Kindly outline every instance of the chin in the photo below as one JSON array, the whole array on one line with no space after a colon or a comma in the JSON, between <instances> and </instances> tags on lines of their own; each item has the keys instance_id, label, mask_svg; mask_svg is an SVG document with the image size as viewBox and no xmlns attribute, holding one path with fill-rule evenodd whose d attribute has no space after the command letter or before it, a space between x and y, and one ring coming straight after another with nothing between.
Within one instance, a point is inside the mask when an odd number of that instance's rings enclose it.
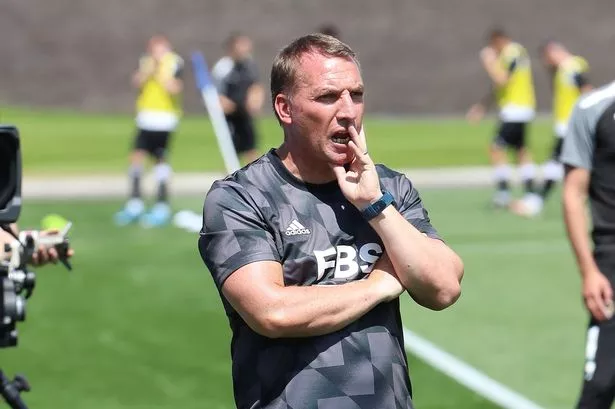
<instances>
[{"instance_id":1,"label":"chin","mask_svg":"<svg viewBox=\"0 0 615 409\"><path fill-rule=\"evenodd\" d=\"M335 153L329 156L330 162L335 165L341 166L350 163L353 159L353 155L349 152L347 153Z\"/></svg>"}]
</instances>

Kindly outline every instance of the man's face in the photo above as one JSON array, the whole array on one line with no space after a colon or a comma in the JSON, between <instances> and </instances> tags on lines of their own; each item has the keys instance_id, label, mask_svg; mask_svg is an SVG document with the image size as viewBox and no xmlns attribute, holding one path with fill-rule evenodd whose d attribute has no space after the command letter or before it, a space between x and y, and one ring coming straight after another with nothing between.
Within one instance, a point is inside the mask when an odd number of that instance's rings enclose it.
<instances>
[{"instance_id":1,"label":"man's face","mask_svg":"<svg viewBox=\"0 0 615 409\"><path fill-rule=\"evenodd\" d=\"M348 127L353 126L359 131L361 130L364 107L363 97L364 87L359 69L353 60L310 53L302 56L297 72L297 82L289 102L291 135L295 138L301 138L296 142L310 151L305 153L331 164L340 165L350 162L355 157L348 145L350 138Z\"/></svg>"},{"instance_id":2,"label":"man's face","mask_svg":"<svg viewBox=\"0 0 615 409\"><path fill-rule=\"evenodd\" d=\"M247 37L243 36L238 38L237 38L233 46L232 51L232 56L235 61L243 61L251 57L252 51L252 41Z\"/></svg>"},{"instance_id":3,"label":"man's face","mask_svg":"<svg viewBox=\"0 0 615 409\"><path fill-rule=\"evenodd\" d=\"M150 44L150 53L153 58L158 61L162 60L164 56L170 49L169 45L165 40L159 39L155 39Z\"/></svg>"},{"instance_id":4,"label":"man's face","mask_svg":"<svg viewBox=\"0 0 615 409\"><path fill-rule=\"evenodd\" d=\"M492 38L489 44L489 46L495 50L497 54L500 54L506 45L507 42L505 38L501 37L495 37L493 38Z\"/></svg>"}]
</instances>

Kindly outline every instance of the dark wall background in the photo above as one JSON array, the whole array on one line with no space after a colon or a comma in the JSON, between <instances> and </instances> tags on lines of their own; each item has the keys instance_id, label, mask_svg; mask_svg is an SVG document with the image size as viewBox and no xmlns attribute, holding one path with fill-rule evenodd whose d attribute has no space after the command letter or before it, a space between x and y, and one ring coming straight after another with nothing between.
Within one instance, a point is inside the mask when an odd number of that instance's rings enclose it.
<instances>
[{"instance_id":1,"label":"dark wall background","mask_svg":"<svg viewBox=\"0 0 615 409\"><path fill-rule=\"evenodd\" d=\"M590 61L593 82L602 83L615 78L615 2L611 0L338 0L0 0L0 101L5 104L78 108L86 111L131 112L135 93L127 84L149 35L160 32L167 34L180 53L187 58L192 50L201 49L211 63L222 54L221 44L231 30L240 29L253 37L263 80L267 81L270 63L277 50L296 37L312 31L322 23L333 22L340 27L343 39L357 51L363 66L368 95L368 110L373 113L408 114L462 112L487 90L487 79L477 59L485 31L494 25L502 25L534 55L534 69L541 110L549 109L548 82L536 55L538 46L545 38L557 38ZM202 112L190 72L186 97L187 111Z\"/></svg>"}]
</instances>

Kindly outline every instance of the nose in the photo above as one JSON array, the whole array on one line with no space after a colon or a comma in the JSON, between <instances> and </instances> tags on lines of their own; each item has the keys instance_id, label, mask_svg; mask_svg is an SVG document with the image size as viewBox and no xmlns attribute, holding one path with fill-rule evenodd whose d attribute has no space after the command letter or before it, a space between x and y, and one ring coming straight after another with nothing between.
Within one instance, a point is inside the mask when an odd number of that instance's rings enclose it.
<instances>
[{"instance_id":1,"label":"nose","mask_svg":"<svg viewBox=\"0 0 615 409\"><path fill-rule=\"evenodd\" d=\"M349 91L345 90L341 95L339 101L339 108L337 112L337 117L338 121L346 126L351 124L355 121L357 114L357 108L355 104Z\"/></svg>"}]
</instances>

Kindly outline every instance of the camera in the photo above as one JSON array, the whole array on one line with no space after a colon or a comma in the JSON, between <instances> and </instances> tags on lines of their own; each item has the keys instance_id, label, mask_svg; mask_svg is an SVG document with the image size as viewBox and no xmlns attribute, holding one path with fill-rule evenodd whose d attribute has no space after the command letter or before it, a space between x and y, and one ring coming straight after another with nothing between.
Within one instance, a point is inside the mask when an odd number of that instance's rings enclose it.
<instances>
[{"instance_id":1,"label":"camera","mask_svg":"<svg viewBox=\"0 0 615 409\"><path fill-rule=\"evenodd\" d=\"M21 210L21 185L22 173L19 133L15 126L0 126L0 225L4 228L17 221ZM17 341L16 322L25 320L25 298L21 295L18 286L23 283L15 283L10 276L15 275L15 266L10 265L10 260L5 260L3 256L0 261L0 348L16 345ZM10 245L7 243L2 250L3 255L11 254ZM33 281L27 285L33 287Z\"/></svg>"},{"instance_id":2,"label":"camera","mask_svg":"<svg viewBox=\"0 0 615 409\"><path fill-rule=\"evenodd\" d=\"M35 273L28 270L27 266L40 247L48 248L55 247L59 259L70 271L71 267L68 261L68 251L69 247L67 235L72 223L67 223L60 231L49 234L42 234L37 231L23 231L18 234L12 230L10 225L18 220L22 205L21 189L22 177L22 165L19 132L15 126L7 125L0 125L0 227L14 238L9 241L3 240L0 249L0 348L13 347L17 345L18 338L17 323L26 320L26 300L32 295L36 280ZM8 380L0 369L0 394L12 408L27 409L19 395L23 391L31 389L23 376L16 376L14 380Z\"/></svg>"}]
</instances>

